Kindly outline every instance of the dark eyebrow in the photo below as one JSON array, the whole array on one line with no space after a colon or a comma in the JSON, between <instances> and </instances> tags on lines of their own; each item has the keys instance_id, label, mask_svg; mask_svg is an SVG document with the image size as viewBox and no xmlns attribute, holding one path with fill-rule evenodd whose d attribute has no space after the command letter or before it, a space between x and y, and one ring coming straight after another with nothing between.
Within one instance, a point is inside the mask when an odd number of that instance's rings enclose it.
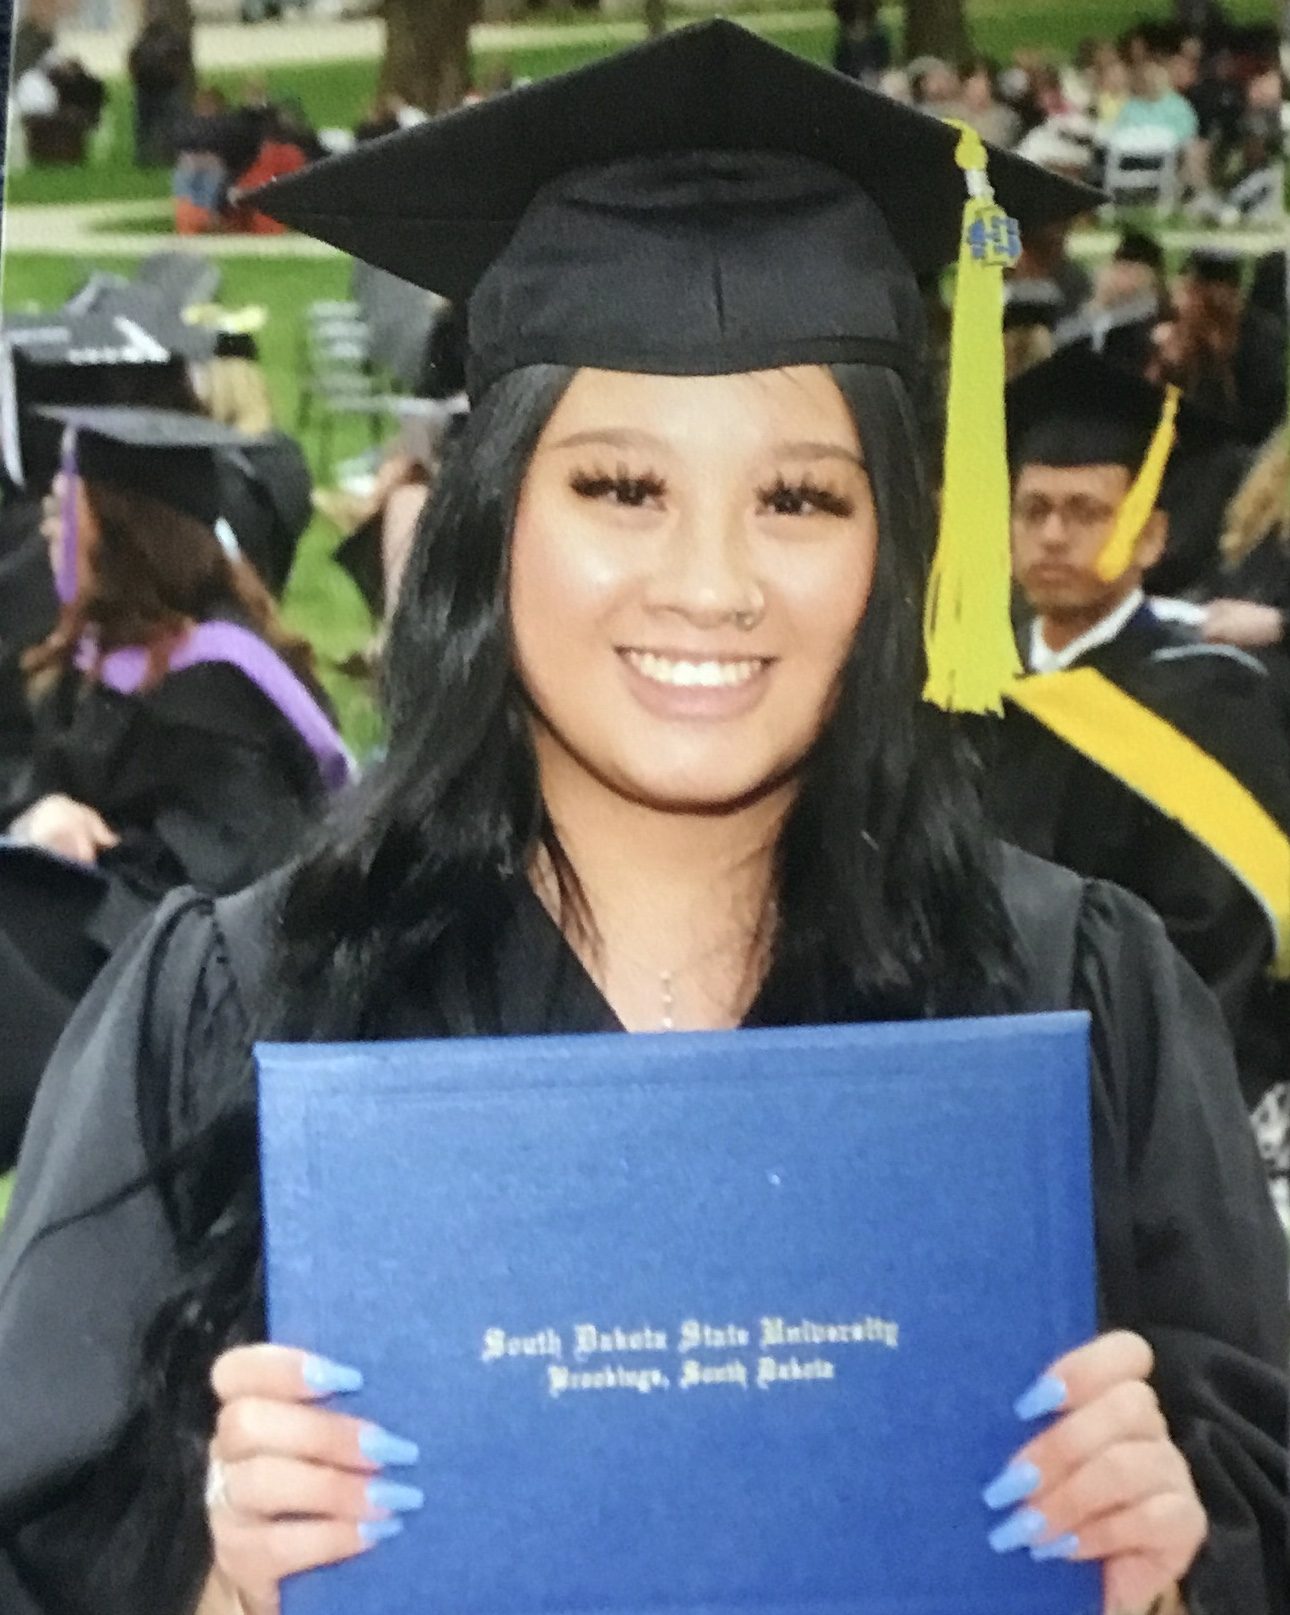
<instances>
[{"instance_id":1,"label":"dark eyebrow","mask_svg":"<svg viewBox=\"0 0 1290 1615\"><path fill-rule=\"evenodd\" d=\"M664 451L668 446L663 439L646 432L624 428L594 428L574 433L552 444L553 449L566 449L592 444L599 444L623 448L650 448Z\"/></svg>"},{"instance_id":2,"label":"dark eyebrow","mask_svg":"<svg viewBox=\"0 0 1290 1615\"><path fill-rule=\"evenodd\" d=\"M841 459L860 469L865 469L865 463L862 457L844 445L834 442L806 440L783 443L776 446L775 452L778 457L801 460L829 458Z\"/></svg>"},{"instance_id":3,"label":"dark eyebrow","mask_svg":"<svg viewBox=\"0 0 1290 1615\"><path fill-rule=\"evenodd\" d=\"M647 432L625 428L594 428L571 434L552 444L551 449L559 450L594 444L623 448L645 448L665 452L669 446L664 439ZM854 451L839 443L823 441L803 440L778 444L773 448L774 457L804 461L827 458L841 459L860 469L865 469L865 462Z\"/></svg>"}]
</instances>

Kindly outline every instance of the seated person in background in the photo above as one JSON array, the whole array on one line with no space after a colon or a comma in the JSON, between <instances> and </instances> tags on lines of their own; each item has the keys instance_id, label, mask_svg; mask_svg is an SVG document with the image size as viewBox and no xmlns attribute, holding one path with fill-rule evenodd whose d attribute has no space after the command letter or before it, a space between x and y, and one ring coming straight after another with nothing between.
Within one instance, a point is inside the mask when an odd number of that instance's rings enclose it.
<instances>
[{"instance_id":1,"label":"seated person in background","mask_svg":"<svg viewBox=\"0 0 1290 1615\"><path fill-rule=\"evenodd\" d=\"M1171 317L1159 330L1153 380L1177 383L1191 400L1219 420L1227 421L1248 444L1260 446L1286 413L1286 325L1260 306L1247 304L1243 292L1244 263L1239 255L1213 250L1192 252L1173 287Z\"/></svg>"},{"instance_id":2,"label":"seated person in background","mask_svg":"<svg viewBox=\"0 0 1290 1615\"><path fill-rule=\"evenodd\" d=\"M395 132L401 127L396 103L393 97L384 94L374 100L354 128L355 141L360 143L385 136Z\"/></svg>"},{"instance_id":3,"label":"seated person in background","mask_svg":"<svg viewBox=\"0 0 1290 1615\"><path fill-rule=\"evenodd\" d=\"M961 97L956 115L976 130L985 140L1004 148L1012 148L1023 133L1021 117L998 96L998 66L987 57L974 57L963 63L960 69Z\"/></svg>"},{"instance_id":4,"label":"seated person in background","mask_svg":"<svg viewBox=\"0 0 1290 1615\"><path fill-rule=\"evenodd\" d=\"M837 22L831 63L838 72L876 89L892 64L892 46L890 36L882 21L877 0L834 0L831 7Z\"/></svg>"},{"instance_id":5,"label":"seated person in background","mask_svg":"<svg viewBox=\"0 0 1290 1615\"><path fill-rule=\"evenodd\" d=\"M1031 280L1048 282L1056 287L1062 298L1060 317L1074 315L1085 305L1092 293L1092 281L1087 271L1069 255L1067 248L1070 231L1069 220L1027 227L1022 233L1022 252L1012 273L1010 284Z\"/></svg>"},{"instance_id":6,"label":"seated person in background","mask_svg":"<svg viewBox=\"0 0 1290 1615\"><path fill-rule=\"evenodd\" d=\"M63 1024L116 945L168 890L187 883L214 894L236 890L292 855L327 793L348 778L350 761L313 687L309 647L287 632L221 513L215 449L242 444L239 435L196 417L127 408L57 412L77 424L78 436L46 506L45 530L63 608L54 632L24 657L34 741L25 778L0 817L18 846L0 854L0 1039L7 1052L0 1078L0 1171L13 1162L36 1083Z\"/></svg>"},{"instance_id":7,"label":"seated person in background","mask_svg":"<svg viewBox=\"0 0 1290 1615\"><path fill-rule=\"evenodd\" d=\"M1027 373L1008 388L1014 481L1013 574L1033 615L1023 647L1030 674L1013 687L991 757L988 791L991 818L1005 839L1089 877L1110 879L1137 893L1159 913L1174 944L1216 994L1234 1039L1248 1109L1256 1113L1285 1079L1286 1003L1268 973L1290 965L1290 751L1266 674L1257 661L1231 649L1198 643L1156 615L1142 592L1142 577L1164 548L1167 520L1155 503L1171 439L1170 408L1159 389L1074 349ZM1269 1170L1284 1172L1285 1138L1261 1140Z\"/></svg>"},{"instance_id":8,"label":"seated person in background","mask_svg":"<svg viewBox=\"0 0 1290 1615\"><path fill-rule=\"evenodd\" d=\"M1214 597L1209 600L1200 629L1205 639L1258 652L1277 652L1266 660L1290 687L1290 662L1286 662L1288 615L1290 611L1290 426L1283 425L1264 447L1228 507L1220 544L1221 568Z\"/></svg>"}]
</instances>

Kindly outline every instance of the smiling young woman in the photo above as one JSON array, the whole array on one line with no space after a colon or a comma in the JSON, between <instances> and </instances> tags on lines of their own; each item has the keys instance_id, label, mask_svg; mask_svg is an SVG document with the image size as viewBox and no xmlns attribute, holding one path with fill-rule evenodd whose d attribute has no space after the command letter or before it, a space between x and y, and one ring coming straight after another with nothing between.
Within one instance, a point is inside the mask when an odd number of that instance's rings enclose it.
<instances>
[{"instance_id":1,"label":"smiling young woman","mask_svg":"<svg viewBox=\"0 0 1290 1615\"><path fill-rule=\"evenodd\" d=\"M987 1493L994 1549L1102 1562L1109 1608L1138 1610L1183 1588L1208 1615L1282 1615L1285 1262L1215 1008L1140 905L991 843L954 719L924 703L923 607L934 537L918 432L921 332L916 274L951 258L964 187L947 129L717 23L441 120L273 187L262 203L470 304L471 414L430 497L392 627L387 674L388 754L293 869L227 904L178 898L115 969L62 1047L46 1083L0 1258L0 1510L5 1611L186 1612L202 1590L251 1615L273 1615L283 1579L424 1526L412 1443L319 1403L360 1383L356 1369L265 1344L252 1038L361 1039L800 1024L1076 1007L1091 1013L1099 1286L1104 1332L1039 1375L1019 1404L1018 1444ZM1043 219L1083 206L1084 195L1001 155L990 172L1010 208ZM396 232L369 215L392 195L416 202ZM911 1094L911 1134L937 1123ZM93 1318L95 1352L83 1359L81 1316Z\"/></svg>"}]
</instances>

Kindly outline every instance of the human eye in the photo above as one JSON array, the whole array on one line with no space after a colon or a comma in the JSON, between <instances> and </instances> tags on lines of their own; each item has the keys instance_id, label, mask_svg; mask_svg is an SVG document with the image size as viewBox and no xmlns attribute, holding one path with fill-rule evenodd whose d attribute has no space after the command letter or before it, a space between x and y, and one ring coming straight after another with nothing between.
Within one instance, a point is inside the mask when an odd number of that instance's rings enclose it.
<instances>
[{"instance_id":1,"label":"human eye","mask_svg":"<svg viewBox=\"0 0 1290 1615\"><path fill-rule=\"evenodd\" d=\"M800 477L791 481L781 476L772 485L759 491L758 498L761 505L775 515L794 516L821 514L844 518L854 514L854 502L847 496L809 477Z\"/></svg>"},{"instance_id":2,"label":"human eye","mask_svg":"<svg viewBox=\"0 0 1290 1615\"><path fill-rule=\"evenodd\" d=\"M661 477L651 472L633 473L623 466L619 466L612 472L602 469L574 472L570 478L570 488L580 498L608 503L624 509L640 509L659 502L666 493L666 486Z\"/></svg>"},{"instance_id":3,"label":"human eye","mask_svg":"<svg viewBox=\"0 0 1290 1615\"><path fill-rule=\"evenodd\" d=\"M1114 513L1113 509L1101 501L1092 498L1076 496L1070 500L1068 508L1070 518L1075 525L1084 528L1096 527L1106 522Z\"/></svg>"}]
</instances>

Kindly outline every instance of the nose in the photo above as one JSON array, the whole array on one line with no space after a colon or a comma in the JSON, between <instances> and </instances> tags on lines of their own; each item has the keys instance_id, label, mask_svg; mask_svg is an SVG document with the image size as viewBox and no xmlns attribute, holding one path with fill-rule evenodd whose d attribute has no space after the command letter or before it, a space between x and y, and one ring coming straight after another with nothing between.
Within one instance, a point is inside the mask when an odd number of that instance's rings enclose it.
<instances>
[{"instance_id":1,"label":"nose","mask_svg":"<svg viewBox=\"0 0 1290 1615\"><path fill-rule=\"evenodd\" d=\"M1060 510L1055 507L1049 510L1038 530L1038 536L1041 547L1046 553L1056 553L1066 548L1068 537L1067 526Z\"/></svg>"},{"instance_id":2,"label":"nose","mask_svg":"<svg viewBox=\"0 0 1290 1615\"><path fill-rule=\"evenodd\" d=\"M654 612L674 614L699 627L717 627L729 621L732 616L746 610L762 596L744 524L736 513L708 506L688 513L675 523L649 581L645 604Z\"/></svg>"}]
</instances>

